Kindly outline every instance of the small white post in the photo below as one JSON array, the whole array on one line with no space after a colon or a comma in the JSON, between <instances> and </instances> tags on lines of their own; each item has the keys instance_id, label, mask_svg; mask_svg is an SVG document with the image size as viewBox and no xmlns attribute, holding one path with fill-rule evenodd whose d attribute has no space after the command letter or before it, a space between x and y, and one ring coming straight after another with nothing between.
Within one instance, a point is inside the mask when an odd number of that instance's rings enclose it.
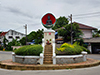
<instances>
[{"instance_id":1,"label":"small white post","mask_svg":"<svg viewBox=\"0 0 100 75\"><path fill-rule=\"evenodd\" d=\"M40 64L42 65L43 64L44 54L44 50L45 46L44 48L45 43L44 45L44 39L42 39L42 44L43 50L41 54L40 55Z\"/></svg>"},{"instance_id":2,"label":"small white post","mask_svg":"<svg viewBox=\"0 0 100 75\"><path fill-rule=\"evenodd\" d=\"M15 62L15 57L16 55L13 51L12 53L12 61Z\"/></svg>"},{"instance_id":3,"label":"small white post","mask_svg":"<svg viewBox=\"0 0 100 75\"><path fill-rule=\"evenodd\" d=\"M43 63L43 59L44 57L42 52L40 55L40 62L41 66Z\"/></svg>"},{"instance_id":4,"label":"small white post","mask_svg":"<svg viewBox=\"0 0 100 75\"><path fill-rule=\"evenodd\" d=\"M53 57L53 64L56 64L56 54L54 52L52 59Z\"/></svg>"},{"instance_id":5,"label":"small white post","mask_svg":"<svg viewBox=\"0 0 100 75\"><path fill-rule=\"evenodd\" d=\"M83 51L81 52L83 56L83 61L87 61L87 52Z\"/></svg>"}]
</instances>

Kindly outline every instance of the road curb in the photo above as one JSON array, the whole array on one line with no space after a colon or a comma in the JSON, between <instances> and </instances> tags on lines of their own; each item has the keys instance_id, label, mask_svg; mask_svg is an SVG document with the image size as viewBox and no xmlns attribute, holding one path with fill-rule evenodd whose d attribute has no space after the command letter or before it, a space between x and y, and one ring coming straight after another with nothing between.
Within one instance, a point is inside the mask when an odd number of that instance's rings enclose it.
<instances>
[{"instance_id":1,"label":"road curb","mask_svg":"<svg viewBox=\"0 0 100 75\"><path fill-rule=\"evenodd\" d=\"M98 60L91 59L92 60L94 60L94 62L92 61L91 63L87 63L83 62L86 64L81 63L83 64L78 63L80 64L68 64L64 65L60 64L54 65L51 64L47 65L43 64L45 65L26 65L24 64L20 65L16 64L18 65L12 64L13 65L5 63L4 64L1 60L0 63L0 68L12 70L51 70L64 69L69 69L82 68L91 67L95 66L100 65L100 61ZM89 59L89 60L90 60L90 59Z\"/></svg>"}]
</instances>

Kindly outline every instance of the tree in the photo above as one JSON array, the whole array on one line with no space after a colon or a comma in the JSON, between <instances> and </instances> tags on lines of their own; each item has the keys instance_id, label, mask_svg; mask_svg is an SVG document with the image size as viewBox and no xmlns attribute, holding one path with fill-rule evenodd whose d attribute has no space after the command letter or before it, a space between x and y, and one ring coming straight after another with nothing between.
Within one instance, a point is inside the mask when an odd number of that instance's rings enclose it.
<instances>
[{"instance_id":1,"label":"tree","mask_svg":"<svg viewBox=\"0 0 100 75\"><path fill-rule=\"evenodd\" d=\"M4 35L3 44L4 48L6 48L6 44L8 41Z\"/></svg>"},{"instance_id":2,"label":"tree","mask_svg":"<svg viewBox=\"0 0 100 75\"><path fill-rule=\"evenodd\" d=\"M32 31L28 36L27 34L28 42L30 42L34 39L35 39L37 33L34 31Z\"/></svg>"},{"instance_id":3,"label":"tree","mask_svg":"<svg viewBox=\"0 0 100 75\"><path fill-rule=\"evenodd\" d=\"M10 50L10 51L14 49L10 46L20 46L22 44L18 41L16 40L18 39L14 39L14 37L12 41L7 44L9 45L6 45L6 50Z\"/></svg>"},{"instance_id":4,"label":"tree","mask_svg":"<svg viewBox=\"0 0 100 75\"><path fill-rule=\"evenodd\" d=\"M56 23L54 27L53 26L54 31L56 29L58 29L58 35L63 36L63 40L66 42L70 41L71 39L71 24L69 24L68 18L67 18L63 16L64 17L60 17L58 18ZM80 31L79 29L79 25L77 23L73 23L72 26L72 28L73 32L72 30L73 40L77 40L81 39L80 35L82 35L81 29ZM63 26L63 30L62 28Z\"/></svg>"},{"instance_id":5,"label":"tree","mask_svg":"<svg viewBox=\"0 0 100 75\"><path fill-rule=\"evenodd\" d=\"M67 19L64 15L63 17L59 17L56 22L55 26L53 28L54 30L62 27L68 24L69 20L68 22L68 17Z\"/></svg>"},{"instance_id":6,"label":"tree","mask_svg":"<svg viewBox=\"0 0 100 75\"><path fill-rule=\"evenodd\" d=\"M26 38L24 36L23 38L18 41L23 45L26 45Z\"/></svg>"},{"instance_id":7,"label":"tree","mask_svg":"<svg viewBox=\"0 0 100 75\"><path fill-rule=\"evenodd\" d=\"M58 30L58 35L63 36L63 40L66 42L70 41L71 39L71 24L69 24L65 26L64 29L62 29ZM80 31L79 29L79 25L75 23L72 24L73 29L72 30L73 40L77 40L76 41L82 38L79 36L82 35L81 29Z\"/></svg>"},{"instance_id":8,"label":"tree","mask_svg":"<svg viewBox=\"0 0 100 75\"><path fill-rule=\"evenodd\" d=\"M27 35L28 41L28 42L32 42L32 40L35 40L35 44L37 44L42 43L43 33L44 30L42 29L41 31L39 28L37 32L33 31L29 34ZM26 42L24 41L26 40L24 36L20 41L21 44L24 45L25 45Z\"/></svg>"},{"instance_id":9,"label":"tree","mask_svg":"<svg viewBox=\"0 0 100 75\"><path fill-rule=\"evenodd\" d=\"M92 36L95 37L100 37L100 30L97 29L93 31Z\"/></svg>"},{"instance_id":10,"label":"tree","mask_svg":"<svg viewBox=\"0 0 100 75\"><path fill-rule=\"evenodd\" d=\"M44 30L42 29L41 31L40 28L37 32L37 36L35 38L35 44L39 44L42 43L43 33Z\"/></svg>"},{"instance_id":11,"label":"tree","mask_svg":"<svg viewBox=\"0 0 100 75\"><path fill-rule=\"evenodd\" d=\"M0 31L0 33L1 35L2 31Z\"/></svg>"}]
</instances>

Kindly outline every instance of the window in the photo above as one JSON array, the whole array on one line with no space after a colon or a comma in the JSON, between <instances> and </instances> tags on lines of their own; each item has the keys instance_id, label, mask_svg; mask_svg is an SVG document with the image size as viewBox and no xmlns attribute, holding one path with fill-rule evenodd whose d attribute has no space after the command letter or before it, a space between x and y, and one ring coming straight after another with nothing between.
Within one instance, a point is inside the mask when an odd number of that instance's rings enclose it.
<instances>
[{"instance_id":1,"label":"window","mask_svg":"<svg viewBox=\"0 0 100 75\"><path fill-rule=\"evenodd\" d=\"M22 36L24 35L22 34L21 34Z\"/></svg>"},{"instance_id":2,"label":"window","mask_svg":"<svg viewBox=\"0 0 100 75\"><path fill-rule=\"evenodd\" d=\"M15 36L17 34L15 31Z\"/></svg>"},{"instance_id":3,"label":"window","mask_svg":"<svg viewBox=\"0 0 100 75\"><path fill-rule=\"evenodd\" d=\"M10 36L9 35L9 39L12 39L14 37Z\"/></svg>"},{"instance_id":4,"label":"window","mask_svg":"<svg viewBox=\"0 0 100 75\"><path fill-rule=\"evenodd\" d=\"M11 31L11 35L13 35L13 31Z\"/></svg>"},{"instance_id":5,"label":"window","mask_svg":"<svg viewBox=\"0 0 100 75\"><path fill-rule=\"evenodd\" d=\"M20 39L20 37L18 36L16 36L16 39Z\"/></svg>"}]
</instances>

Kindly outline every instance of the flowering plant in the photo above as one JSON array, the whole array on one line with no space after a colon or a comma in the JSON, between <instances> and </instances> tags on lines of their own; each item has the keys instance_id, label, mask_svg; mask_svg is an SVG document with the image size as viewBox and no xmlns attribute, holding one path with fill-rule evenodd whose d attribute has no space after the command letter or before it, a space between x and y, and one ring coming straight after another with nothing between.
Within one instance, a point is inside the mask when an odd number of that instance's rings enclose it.
<instances>
[{"instance_id":1,"label":"flowering plant","mask_svg":"<svg viewBox=\"0 0 100 75\"><path fill-rule=\"evenodd\" d=\"M49 41L47 38L46 42L47 40L46 44L49 44L47 45L51 44L51 38Z\"/></svg>"},{"instance_id":2,"label":"flowering plant","mask_svg":"<svg viewBox=\"0 0 100 75\"><path fill-rule=\"evenodd\" d=\"M68 44L69 43L66 43L62 44L60 48L57 48L58 51L62 51L63 52L66 48L70 47L68 48L74 48L74 45Z\"/></svg>"},{"instance_id":3,"label":"flowering plant","mask_svg":"<svg viewBox=\"0 0 100 75\"><path fill-rule=\"evenodd\" d=\"M82 50L82 49L79 45L75 44L72 45L67 43L63 43L65 44L62 44L60 48L57 48L57 51L60 52L61 52L65 54L70 55L81 54Z\"/></svg>"}]
</instances>

